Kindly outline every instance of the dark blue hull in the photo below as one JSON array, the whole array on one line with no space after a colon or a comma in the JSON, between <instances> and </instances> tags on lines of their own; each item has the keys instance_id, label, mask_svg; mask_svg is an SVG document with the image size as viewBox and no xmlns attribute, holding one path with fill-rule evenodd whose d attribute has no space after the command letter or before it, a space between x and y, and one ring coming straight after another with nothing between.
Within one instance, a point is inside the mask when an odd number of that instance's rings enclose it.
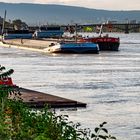
<instances>
[{"instance_id":1,"label":"dark blue hull","mask_svg":"<svg viewBox=\"0 0 140 140\"><path fill-rule=\"evenodd\" d=\"M98 54L99 52L99 48L97 44L93 43L61 43L63 44L58 44L51 46L48 48L48 52L55 53L76 53L83 54L87 53L89 54L96 53Z\"/></svg>"}]
</instances>

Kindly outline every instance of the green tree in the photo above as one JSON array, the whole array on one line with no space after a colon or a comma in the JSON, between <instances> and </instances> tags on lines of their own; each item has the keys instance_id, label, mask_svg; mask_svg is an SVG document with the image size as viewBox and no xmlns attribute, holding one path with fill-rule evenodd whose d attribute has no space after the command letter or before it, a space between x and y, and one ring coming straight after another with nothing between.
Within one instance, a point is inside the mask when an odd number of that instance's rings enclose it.
<instances>
[{"instance_id":1,"label":"green tree","mask_svg":"<svg viewBox=\"0 0 140 140\"><path fill-rule=\"evenodd\" d=\"M28 25L26 23L19 19L15 19L17 20L13 20L12 23L15 29L20 29L27 28Z\"/></svg>"}]
</instances>

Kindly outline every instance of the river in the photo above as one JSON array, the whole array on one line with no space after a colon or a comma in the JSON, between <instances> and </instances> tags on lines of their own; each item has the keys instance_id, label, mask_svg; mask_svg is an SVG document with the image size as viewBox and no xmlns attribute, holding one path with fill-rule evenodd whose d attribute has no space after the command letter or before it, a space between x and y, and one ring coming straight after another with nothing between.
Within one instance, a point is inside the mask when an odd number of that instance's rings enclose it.
<instances>
[{"instance_id":1,"label":"river","mask_svg":"<svg viewBox=\"0 0 140 140\"><path fill-rule=\"evenodd\" d=\"M140 34L138 33L123 34L123 33L112 34L112 36L119 36L121 41L120 47L118 52L101 52L98 54L57 54L59 55L43 54L38 52L34 52L26 50L22 50L13 48L8 48L0 47L0 64L5 66L7 70L12 68L15 72L12 76L13 80L18 86L35 90L45 92L49 94L55 95L75 100L82 102L87 103L87 108L67 109L62 109L58 110L58 113L65 114L69 115L69 120L76 122L80 122L83 128L90 128L92 131L97 126L104 121L108 122L106 126L110 133L117 137L120 140L140 140Z\"/></svg>"}]
</instances>

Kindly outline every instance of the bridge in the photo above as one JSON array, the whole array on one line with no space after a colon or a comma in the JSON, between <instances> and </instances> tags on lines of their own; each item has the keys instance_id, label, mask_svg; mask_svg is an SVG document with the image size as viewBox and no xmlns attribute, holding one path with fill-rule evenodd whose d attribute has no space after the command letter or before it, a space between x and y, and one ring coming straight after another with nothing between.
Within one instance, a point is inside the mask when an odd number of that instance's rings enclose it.
<instances>
[{"instance_id":1,"label":"bridge","mask_svg":"<svg viewBox=\"0 0 140 140\"><path fill-rule=\"evenodd\" d=\"M122 32L126 33L133 32L139 32L140 34L140 23L111 23L107 24L104 24L103 27L103 32ZM62 26L60 27L64 28L64 30L68 29L72 30L73 33L76 29L76 27L78 31L86 31L86 29L89 29L89 31L95 32L97 31L97 27L100 28L101 26L101 24L75 24L71 25L56 25L58 26ZM33 32L37 29L39 29L39 26L30 26L29 29L30 30ZM3 26L1 25L0 25L1 28ZM55 24L54 26L56 26Z\"/></svg>"},{"instance_id":2,"label":"bridge","mask_svg":"<svg viewBox=\"0 0 140 140\"><path fill-rule=\"evenodd\" d=\"M116 31L116 32L118 31L126 33L133 32L140 32L140 23L111 23L107 24L104 24L103 26L103 30L106 31L113 32L111 31ZM87 27L93 29L95 31L98 26L98 28L102 25L100 24L86 24L82 25L78 24L77 23L76 28L81 31L85 28ZM75 25L63 25L63 27L67 28L69 27L75 29Z\"/></svg>"}]
</instances>

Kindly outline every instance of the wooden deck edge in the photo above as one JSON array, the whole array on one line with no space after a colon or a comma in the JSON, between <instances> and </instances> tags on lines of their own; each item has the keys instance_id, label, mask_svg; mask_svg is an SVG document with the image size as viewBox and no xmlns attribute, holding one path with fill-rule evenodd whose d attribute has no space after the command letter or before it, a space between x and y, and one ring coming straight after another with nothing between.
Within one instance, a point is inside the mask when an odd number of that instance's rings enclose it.
<instances>
[{"instance_id":1,"label":"wooden deck edge","mask_svg":"<svg viewBox=\"0 0 140 140\"><path fill-rule=\"evenodd\" d=\"M33 108L42 108L46 106L48 106L50 108L86 108L86 104L84 103L76 102L78 103L62 103L64 104L60 103L53 103L39 102L33 102L35 103L29 102L23 102L26 104L30 107Z\"/></svg>"},{"instance_id":2,"label":"wooden deck edge","mask_svg":"<svg viewBox=\"0 0 140 140\"><path fill-rule=\"evenodd\" d=\"M79 107L84 108L86 107L86 103L84 103L73 100L61 97L53 95L52 95L45 93L32 90L23 88L20 88L21 94L21 96L22 94L21 99L23 95L24 99L23 102L29 106L29 107L36 108L42 108L46 106L50 107L51 108L73 108L73 107L77 108ZM39 98L34 98L34 96L37 97ZM39 99L41 98L42 100Z\"/></svg>"}]
</instances>

